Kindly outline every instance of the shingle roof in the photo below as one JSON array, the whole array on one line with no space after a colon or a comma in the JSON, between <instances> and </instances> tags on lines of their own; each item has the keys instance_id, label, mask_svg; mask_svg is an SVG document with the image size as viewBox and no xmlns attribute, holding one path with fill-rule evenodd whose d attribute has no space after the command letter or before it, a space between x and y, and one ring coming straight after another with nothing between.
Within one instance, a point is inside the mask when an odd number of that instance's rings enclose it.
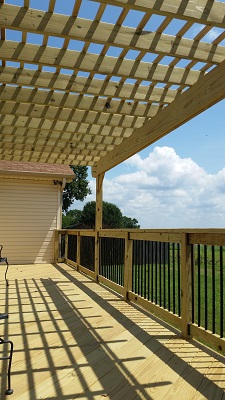
<instances>
[{"instance_id":1,"label":"shingle roof","mask_svg":"<svg viewBox=\"0 0 225 400\"><path fill-rule=\"evenodd\" d=\"M59 176L72 179L74 176L74 174L72 170L68 165L56 164L38 163L26 162L10 161L0 160L0 174L5 172L9 173L22 174L32 174L51 175L59 177Z\"/></svg>"}]
</instances>

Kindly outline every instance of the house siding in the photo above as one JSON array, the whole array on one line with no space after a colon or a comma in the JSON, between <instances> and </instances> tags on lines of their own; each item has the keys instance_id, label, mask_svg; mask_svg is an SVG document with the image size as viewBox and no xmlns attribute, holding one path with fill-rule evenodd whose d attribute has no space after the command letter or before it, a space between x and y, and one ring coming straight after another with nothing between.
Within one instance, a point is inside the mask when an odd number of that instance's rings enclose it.
<instances>
[{"instance_id":1,"label":"house siding","mask_svg":"<svg viewBox=\"0 0 225 400\"><path fill-rule=\"evenodd\" d=\"M59 185L54 185L53 181L46 181L26 179L0 178L0 242L3 246L3 251L2 255L7 257L10 264L33 263L46 263L53 262L54 254L54 231L57 227L57 217L59 214Z\"/></svg>"}]
</instances>

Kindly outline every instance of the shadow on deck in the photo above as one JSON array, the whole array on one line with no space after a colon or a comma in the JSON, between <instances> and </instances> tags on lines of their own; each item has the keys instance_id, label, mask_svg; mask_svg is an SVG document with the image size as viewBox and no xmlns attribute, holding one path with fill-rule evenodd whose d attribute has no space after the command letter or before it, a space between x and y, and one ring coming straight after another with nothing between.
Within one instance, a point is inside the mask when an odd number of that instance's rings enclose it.
<instances>
[{"instance_id":1,"label":"shadow on deck","mask_svg":"<svg viewBox=\"0 0 225 400\"><path fill-rule=\"evenodd\" d=\"M98 284L64 264L50 265L11 266L9 277L10 285L7 289L1 279L1 312L9 312L9 320L0 326L0 337L9 336L15 347L12 370L12 385L14 393L10 398L18 400L33 400L46 399L50 400L83 399L151 399L197 399L225 400L225 359L195 342L187 342L181 339L177 331L138 307L126 302L117 294ZM1 399L5 399L6 379L6 365L2 361L0 379Z\"/></svg>"}]
</instances>

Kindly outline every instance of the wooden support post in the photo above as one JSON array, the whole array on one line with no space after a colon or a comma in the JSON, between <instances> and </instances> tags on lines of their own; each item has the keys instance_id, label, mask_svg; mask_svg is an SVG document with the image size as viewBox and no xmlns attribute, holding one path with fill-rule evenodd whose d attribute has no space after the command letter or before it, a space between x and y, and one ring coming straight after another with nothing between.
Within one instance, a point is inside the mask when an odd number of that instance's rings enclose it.
<instances>
[{"instance_id":1,"label":"wooden support post","mask_svg":"<svg viewBox=\"0 0 225 400\"><path fill-rule=\"evenodd\" d=\"M101 174L96 177L96 202L95 231L95 264L94 268L95 280L96 282L98 280L99 270L99 265L100 259L99 255L100 251L99 246L99 230L102 229L102 207L103 187L104 173Z\"/></svg>"},{"instance_id":2,"label":"wooden support post","mask_svg":"<svg viewBox=\"0 0 225 400\"><path fill-rule=\"evenodd\" d=\"M125 251L124 270L124 300L127 300L128 298L128 294L131 290L132 292L132 262L133 246L133 242L129 237L130 235L128 231L126 236L125 243Z\"/></svg>"},{"instance_id":3,"label":"wooden support post","mask_svg":"<svg viewBox=\"0 0 225 400\"><path fill-rule=\"evenodd\" d=\"M186 339L186 340L190 338L189 329L189 324L192 319L192 283L191 270L192 266L191 259L191 245L188 244L188 233L182 233L181 236L181 330L182 338Z\"/></svg>"},{"instance_id":4,"label":"wooden support post","mask_svg":"<svg viewBox=\"0 0 225 400\"><path fill-rule=\"evenodd\" d=\"M65 237L65 259L68 259L68 235L66 232Z\"/></svg>"},{"instance_id":5,"label":"wooden support post","mask_svg":"<svg viewBox=\"0 0 225 400\"><path fill-rule=\"evenodd\" d=\"M60 236L57 230L55 230L54 245L54 262L56 263L58 261L59 255L59 238L61 235Z\"/></svg>"},{"instance_id":6,"label":"wooden support post","mask_svg":"<svg viewBox=\"0 0 225 400\"><path fill-rule=\"evenodd\" d=\"M77 252L76 256L77 270L79 270L80 263L81 259L80 261L81 249L81 239L80 232L78 232L77 237Z\"/></svg>"}]
</instances>

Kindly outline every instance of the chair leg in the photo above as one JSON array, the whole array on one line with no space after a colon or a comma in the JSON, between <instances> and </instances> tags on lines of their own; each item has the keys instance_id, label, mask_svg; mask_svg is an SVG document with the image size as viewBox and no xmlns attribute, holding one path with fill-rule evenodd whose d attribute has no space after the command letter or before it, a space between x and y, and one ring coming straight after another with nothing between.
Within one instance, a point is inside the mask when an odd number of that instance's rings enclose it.
<instances>
[{"instance_id":1,"label":"chair leg","mask_svg":"<svg viewBox=\"0 0 225 400\"><path fill-rule=\"evenodd\" d=\"M10 286L9 285L7 278L7 274L9 265L7 260L6 258L6 262L7 268L6 266L5 276L6 286Z\"/></svg>"},{"instance_id":2,"label":"chair leg","mask_svg":"<svg viewBox=\"0 0 225 400\"><path fill-rule=\"evenodd\" d=\"M9 340L4 340L0 338L0 343L2 343L2 344L6 343L10 344L10 352L9 356L5 357L1 357L1 359L5 359L9 360L7 376L8 382L8 387L5 393L7 395L11 395L13 393L13 389L11 387L11 366L12 362L13 348L13 342Z\"/></svg>"}]
</instances>

